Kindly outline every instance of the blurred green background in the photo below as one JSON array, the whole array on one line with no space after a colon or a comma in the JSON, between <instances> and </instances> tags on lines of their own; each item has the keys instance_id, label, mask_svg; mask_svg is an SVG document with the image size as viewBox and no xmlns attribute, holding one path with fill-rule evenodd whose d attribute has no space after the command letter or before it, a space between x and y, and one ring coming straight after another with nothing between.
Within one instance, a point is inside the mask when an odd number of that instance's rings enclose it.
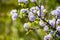
<instances>
[{"instance_id":1,"label":"blurred green background","mask_svg":"<svg viewBox=\"0 0 60 40\"><path fill-rule=\"evenodd\" d=\"M10 12L12 9L17 9L17 10L21 9L21 7L18 5L18 0L0 0L0 40L43 40L43 38L47 34L43 31L43 29L38 29L38 30L36 30L38 32L30 31L30 32L26 32L24 28L23 25L26 22L26 19L24 18L21 19L21 18L17 18L16 22L12 22L12 19L11 19ZM43 2L43 4L48 11L48 12L56 8L57 6L60 6L60 3L59 3L60 2L59 0L37 0L38 1L37 4L40 4L38 3L39 1L42 1ZM30 7L35 6L35 4L31 2L29 2L28 7L30 8ZM24 5L25 7L27 7L27 5ZM38 25L37 23L36 25ZM23 7L22 8L23 8Z\"/></svg>"}]
</instances>

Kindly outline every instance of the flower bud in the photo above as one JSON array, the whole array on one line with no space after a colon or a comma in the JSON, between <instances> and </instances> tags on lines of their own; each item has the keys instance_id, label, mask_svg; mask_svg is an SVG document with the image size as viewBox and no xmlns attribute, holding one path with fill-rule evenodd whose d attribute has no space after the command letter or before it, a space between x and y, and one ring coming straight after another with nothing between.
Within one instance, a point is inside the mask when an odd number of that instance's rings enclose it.
<instances>
[{"instance_id":1,"label":"flower bud","mask_svg":"<svg viewBox=\"0 0 60 40\"><path fill-rule=\"evenodd\" d=\"M33 15L32 14L29 18L29 20L33 22L34 20L35 22L36 17Z\"/></svg>"},{"instance_id":2,"label":"flower bud","mask_svg":"<svg viewBox=\"0 0 60 40\"><path fill-rule=\"evenodd\" d=\"M25 29L29 29L29 24L28 23L24 23L24 27Z\"/></svg>"}]
</instances>

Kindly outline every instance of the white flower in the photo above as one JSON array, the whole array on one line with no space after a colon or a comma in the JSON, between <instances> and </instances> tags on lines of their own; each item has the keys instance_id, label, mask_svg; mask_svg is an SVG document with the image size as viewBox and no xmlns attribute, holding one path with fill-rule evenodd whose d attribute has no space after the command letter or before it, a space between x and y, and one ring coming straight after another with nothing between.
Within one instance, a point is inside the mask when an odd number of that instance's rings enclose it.
<instances>
[{"instance_id":1,"label":"white flower","mask_svg":"<svg viewBox=\"0 0 60 40\"><path fill-rule=\"evenodd\" d=\"M40 15L40 11L37 11L37 15L39 16Z\"/></svg>"},{"instance_id":2,"label":"white flower","mask_svg":"<svg viewBox=\"0 0 60 40\"><path fill-rule=\"evenodd\" d=\"M60 19L57 19L57 24L60 24Z\"/></svg>"},{"instance_id":3,"label":"white flower","mask_svg":"<svg viewBox=\"0 0 60 40\"><path fill-rule=\"evenodd\" d=\"M59 14L57 10L54 10L50 12L52 13L50 14L54 15L58 15Z\"/></svg>"},{"instance_id":4,"label":"white flower","mask_svg":"<svg viewBox=\"0 0 60 40\"><path fill-rule=\"evenodd\" d=\"M28 11L27 9L21 9L20 12L24 13Z\"/></svg>"},{"instance_id":5,"label":"white flower","mask_svg":"<svg viewBox=\"0 0 60 40\"><path fill-rule=\"evenodd\" d=\"M41 11L45 10L44 6L42 4L41 6ZM40 10L40 9L37 5L36 8L36 10Z\"/></svg>"},{"instance_id":6,"label":"white flower","mask_svg":"<svg viewBox=\"0 0 60 40\"><path fill-rule=\"evenodd\" d=\"M44 26L44 31L48 31L49 27L48 29L48 26Z\"/></svg>"},{"instance_id":7,"label":"white flower","mask_svg":"<svg viewBox=\"0 0 60 40\"><path fill-rule=\"evenodd\" d=\"M58 9L51 11L52 16L53 15L57 15L59 20L60 18L60 6L58 7L56 8Z\"/></svg>"},{"instance_id":8,"label":"white flower","mask_svg":"<svg viewBox=\"0 0 60 40\"><path fill-rule=\"evenodd\" d=\"M43 11L45 9L43 5L41 5L41 10Z\"/></svg>"},{"instance_id":9,"label":"white flower","mask_svg":"<svg viewBox=\"0 0 60 40\"><path fill-rule=\"evenodd\" d=\"M18 11L15 9L11 11L10 14L13 15Z\"/></svg>"},{"instance_id":10,"label":"white flower","mask_svg":"<svg viewBox=\"0 0 60 40\"><path fill-rule=\"evenodd\" d=\"M10 12L12 16L12 19L13 21L16 20L17 16L18 16L17 11L15 8L14 10L13 10Z\"/></svg>"},{"instance_id":11,"label":"white flower","mask_svg":"<svg viewBox=\"0 0 60 40\"><path fill-rule=\"evenodd\" d=\"M49 24L54 27L53 28L55 27L55 19L51 20L49 20Z\"/></svg>"},{"instance_id":12,"label":"white flower","mask_svg":"<svg viewBox=\"0 0 60 40\"><path fill-rule=\"evenodd\" d=\"M59 12L60 12L60 5L59 8L58 6L56 10Z\"/></svg>"},{"instance_id":13,"label":"white flower","mask_svg":"<svg viewBox=\"0 0 60 40\"><path fill-rule=\"evenodd\" d=\"M36 2L38 0L29 0L32 2Z\"/></svg>"},{"instance_id":14,"label":"white flower","mask_svg":"<svg viewBox=\"0 0 60 40\"><path fill-rule=\"evenodd\" d=\"M53 35L49 34L45 36L44 39L45 40L49 40L53 37L51 36Z\"/></svg>"},{"instance_id":15,"label":"white flower","mask_svg":"<svg viewBox=\"0 0 60 40\"><path fill-rule=\"evenodd\" d=\"M36 17L33 15L32 14L29 18L30 21L35 21Z\"/></svg>"},{"instance_id":16,"label":"white flower","mask_svg":"<svg viewBox=\"0 0 60 40\"><path fill-rule=\"evenodd\" d=\"M17 13L15 13L12 15L12 19L13 21L16 20L17 16L18 16Z\"/></svg>"},{"instance_id":17,"label":"white flower","mask_svg":"<svg viewBox=\"0 0 60 40\"><path fill-rule=\"evenodd\" d=\"M51 12L52 15L56 15L59 20L60 18L60 7L57 7L57 9L52 11Z\"/></svg>"},{"instance_id":18,"label":"white flower","mask_svg":"<svg viewBox=\"0 0 60 40\"><path fill-rule=\"evenodd\" d=\"M47 12L46 8L45 10L44 8L43 12Z\"/></svg>"},{"instance_id":19,"label":"white flower","mask_svg":"<svg viewBox=\"0 0 60 40\"><path fill-rule=\"evenodd\" d=\"M29 24L28 23L24 23L24 27L25 29L29 29Z\"/></svg>"},{"instance_id":20,"label":"white flower","mask_svg":"<svg viewBox=\"0 0 60 40\"><path fill-rule=\"evenodd\" d=\"M41 15L40 15L40 11L37 11L37 15L42 17L44 16L44 14L41 10Z\"/></svg>"},{"instance_id":21,"label":"white flower","mask_svg":"<svg viewBox=\"0 0 60 40\"><path fill-rule=\"evenodd\" d=\"M28 2L28 0L23 0L23 1L26 5Z\"/></svg>"},{"instance_id":22,"label":"white flower","mask_svg":"<svg viewBox=\"0 0 60 40\"><path fill-rule=\"evenodd\" d=\"M35 6L36 10L40 10L40 9L37 5L36 8Z\"/></svg>"},{"instance_id":23,"label":"white flower","mask_svg":"<svg viewBox=\"0 0 60 40\"><path fill-rule=\"evenodd\" d=\"M39 24L42 28L43 27L45 26L45 23L41 20L40 19Z\"/></svg>"},{"instance_id":24,"label":"white flower","mask_svg":"<svg viewBox=\"0 0 60 40\"><path fill-rule=\"evenodd\" d=\"M59 33L60 31L60 27L59 25L56 29Z\"/></svg>"},{"instance_id":25,"label":"white flower","mask_svg":"<svg viewBox=\"0 0 60 40\"><path fill-rule=\"evenodd\" d=\"M18 2L23 2L23 0L18 0Z\"/></svg>"},{"instance_id":26,"label":"white flower","mask_svg":"<svg viewBox=\"0 0 60 40\"><path fill-rule=\"evenodd\" d=\"M29 9L31 10L29 11L32 11L32 13L35 9L35 7L33 7Z\"/></svg>"},{"instance_id":27,"label":"white flower","mask_svg":"<svg viewBox=\"0 0 60 40\"><path fill-rule=\"evenodd\" d=\"M28 15L29 18L31 15L35 15L31 12L29 12Z\"/></svg>"},{"instance_id":28,"label":"white flower","mask_svg":"<svg viewBox=\"0 0 60 40\"><path fill-rule=\"evenodd\" d=\"M34 13L37 13L36 7L32 7L31 9L30 7L30 11Z\"/></svg>"},{"instance_id":29,"label":"white flower","mask_svg":"<svg viewBox=\"0 0 60 40\"><path fill-rule=\"evenodd\" d=\"M35 10L32 12L36 14L37 12L37 10Z\"/></svg>"}]
</instances>

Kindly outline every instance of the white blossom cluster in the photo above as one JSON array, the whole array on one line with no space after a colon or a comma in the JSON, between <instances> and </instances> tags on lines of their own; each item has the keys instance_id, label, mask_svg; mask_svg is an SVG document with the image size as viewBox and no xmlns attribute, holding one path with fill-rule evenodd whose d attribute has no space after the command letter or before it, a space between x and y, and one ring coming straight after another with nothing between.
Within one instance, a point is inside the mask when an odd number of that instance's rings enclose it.
<instances>
[{"instance_id":1,"label":"white blossom cluster","mask_svg":"<svg viewBox=\"0 0 60 40\"><path fill-rule=\"evenodd\" d=\"M22 3L28 4L28 0L18 0L19 3L24 2ZM32 2L36 2L38 0L29 0Z\"/></svg>"},{"instance_id":2,"label":"white blossom cluster","mask_svg":"<svg viewBox=\"0 0 60 40\"><path fill-rule=\"evenodd\" d=\"M56 10L51 11L51 14L54 15L58 16L58 19L60 19L60 6L55 9Z\"/></svg>"},{"instance_id":3,"label":"white blossom cluster","mask_svg":"<svg viewBox=\"0 0 60 40\"><path fill-rule=\"evenodd\" d=\"M53 35L49 34L45 36L44 39L45 40L49 40L53 37L51 36Z\"/></svg>"},{"instance_id":4,"label":"white blossom cluster","mask_svg":"<svg viewBox=\"0 0 60 40\"><path fill-rule=\"evenodd\" d=\"M28 14L27 17L30 22L33 22L37 19L35 18L39 18L40 15L42 17L40 18L38 22L39 22L39 24L43 29L46 33L47 32L49 31L49 27L51 26L47 26L50 25L52 26L50 27L57 29L55 31L51 30L50 29L50 33L45 36L44 35L44 40L49 40L53 37L52 36L54 33L56 31L60 33L60 25L59 27L60 21L60 6L56 8L56 9L51 11L50 13L52 14L50 15L57 16L57 19L53 18L54 19L48 20L48 23L50 24L47 25L46 22L43 21L47 21L45 19L47 18L43 19L40 19L43 18L44 18L45 14L43 13L47 11L42 4L39 8L39 6L34 6L29 9L28 8L24 8L19 11L23 14ZM13 21L17 19L18 13L17 15L17 10L15 9L11 11L12 21L13 19ZM28 30L30 27L28 23L24 23L24 28ZM27 4L28 2L28 0L18 0L18 2L23 2ZM29 0L32 2L36 2L38 0ZM40 8L41 8L41 9L40 10Z\"/></svg>"},{"instance_id":5,"label":"white blossom cluster","mask_svg":"<svg viewBox=\"0 0 60 40\"><path fill-rule=\"evenodd\" d=\"M12 20L15 21L17 19L18 13L17 15L17 10L15 9L11 11Z\"/></svg>"},{"instance_id":6,"label":"white blossom cluster","mask_svg":"<svg viewBox=\"0 0 60 40\"><path fill-rule=\"evenodd\" d=\"M57 18L56 25L60 24L60 6L56 8L56 10L51 11L51 14L57 16ZM60 26L57 26L56 28L58 32L60 32L59 29L60 31ZM54 20L50 23L54 25L55 25Z\"/></svg>"}]
</instances>

